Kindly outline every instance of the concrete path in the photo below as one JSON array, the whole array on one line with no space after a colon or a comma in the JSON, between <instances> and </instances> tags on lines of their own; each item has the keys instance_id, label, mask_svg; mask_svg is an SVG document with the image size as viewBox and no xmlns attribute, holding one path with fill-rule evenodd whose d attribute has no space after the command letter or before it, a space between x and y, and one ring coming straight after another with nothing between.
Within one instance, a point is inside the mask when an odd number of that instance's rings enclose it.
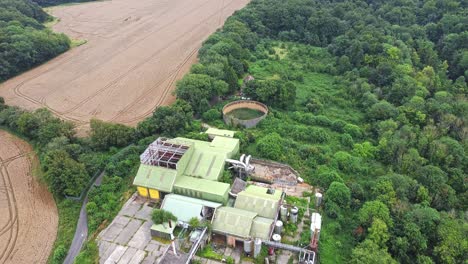
<instances>
[{"instance_id":1,"label":"concrete path","mask_svg":"<svg viewBox=\"0 0 468 264\"><path fill-rule=\"evenodd\" d=\"M86 205L88 201L88 195L87 193L83 201L82 206L80 211L80 215L78 221L77 226L72 243L70 247L67 255L64 261L64 264L73 264L77 255L78 255L87 238L88 234L87 220ZM104 176L104 172L98 176L93 184L90 189L94 186L98 186L101 184L103 176Z\"/></svg>"},{"instance_id":2,"label":"concrete path","mask_svg":"<svg viewBox=\"0 0 468 264\"><path fill-rule=\"evenodd\" d=\"M151 239L150 229L152 225L151 214L153 208L149 206L147 201L138 197L135 193L125 204L109 226L100 233L97 238L97 242L99 249L99 264L152 264L157 263L170 245Z\"/></svg>"}]
</instances>

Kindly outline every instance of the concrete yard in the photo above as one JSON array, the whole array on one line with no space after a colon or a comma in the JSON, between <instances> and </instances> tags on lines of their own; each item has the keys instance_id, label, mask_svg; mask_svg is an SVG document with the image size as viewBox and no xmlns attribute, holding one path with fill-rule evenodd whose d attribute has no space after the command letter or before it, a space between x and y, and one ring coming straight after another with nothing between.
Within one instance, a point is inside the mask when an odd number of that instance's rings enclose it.
<instances>
[{"instance_id":1,"label":"concrete yard","mask_svg":"<svg viewBox=\"0 0 468 264\"><path fill-rule=\"evenodd\" d=\"M135 264L139 263L150 264L157 262L169 245L153 240L150 234L150 228L152 224L151 217L151 212L153 208L148 205L147 201L136 196L136 193L127 201L118 215L107 228L100 233L98 237L99 253L100 263L111 264L117 263L120 264L128 263Z\"/></svg>"}]
</instances>

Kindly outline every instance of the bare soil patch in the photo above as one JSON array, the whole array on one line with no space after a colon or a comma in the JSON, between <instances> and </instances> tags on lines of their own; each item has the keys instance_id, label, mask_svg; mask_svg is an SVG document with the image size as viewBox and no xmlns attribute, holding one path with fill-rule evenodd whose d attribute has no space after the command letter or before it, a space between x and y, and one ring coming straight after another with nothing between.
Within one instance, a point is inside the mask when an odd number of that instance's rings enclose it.
<instances>
[{"instance_id":1,"label":"bare soil patch","mask_svg":"<svg viewBox=\"0 0 468 264\"><path fill-rule=\"evenodd\" d=\"M58 221L58 212L53 198L45 185L38 182L32 174L32 168L38 161L31 148L27 143L0 129L0 263L46 263L56 237Z\"/></svg>"},{"instance_id":2,"label":"bare soil patch","mask_svg":"<svg viewBox=\"0 0 468 264\"><path fill-rule=\"evenodd\" d=\"M217 29L221 27L227 17L247 4L249 0L112 0L75 5L54 7L49 11L61 21L53 26L54 31L62 32L74 39L86 39L87 43L71 50L47 63L8 81L0 85L0 96L5 97L7 103L31 109L46 107L58 116L85 126L92 117L107 121L133 125L152 113L155 107L171 103L174 99L172 92L175 82L188 71L192 63L196 62L197 52L204 40Z\"/></svg>"}]
</instances>

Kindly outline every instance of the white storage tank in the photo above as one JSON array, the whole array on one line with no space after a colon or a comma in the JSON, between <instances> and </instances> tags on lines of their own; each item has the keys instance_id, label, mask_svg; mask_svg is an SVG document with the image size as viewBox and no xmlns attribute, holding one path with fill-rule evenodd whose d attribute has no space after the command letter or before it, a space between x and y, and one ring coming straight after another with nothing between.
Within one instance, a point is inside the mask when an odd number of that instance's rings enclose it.
<instances>
[{"instance_id":1,"label":"white storage tank","mask_svg":"<svg viewBox=\"0 0 468 264\"><path fill-rule=\"evenodd\" d=\"M283 227L283 222L281 220L277 220L275 224L274 233L277 234L281 234Z\"/></svg>"},{"instance_id":2,"label":"white storage tank","mask_svg":"<svg viewBox=\"0 0 468 264\"><path fill-rule=\"evenodd\" d=\"M289 217L291 222L294 223L298 222L297 221L298 215L298 211L299 211L298 207L294 206L295 207L291 208L290 217Z\"/></svg>"},{"instance_id":3,"label":"white storage tank","mask_svg":"<svg viewBox=\"0 0 468 264\"><path fill-rule=\"evenodd\" d=\"M262 242L262 240L258 238L256 238L254 242L254 255L253 255L255 259L261 252Z\"/></svg>"},{"instance_id":4,"label":"white storage tank","mask_svg":"<svg viewBox=\"0 0 468 264\"><path fill-rule=\"evenodd\" d=\"M286 204L282 204L280 208L280 215L281 219L284 223L287 222L288 213L288 209Z\"/></svg>"},{"instance_id":5,"label":"white storage tank","mask_svg":"<svg viewBox=\"0 0 468 264\"><path fill-rule=\"evenodd\" d=\"M311 239L313 239L315 234L315 236L317 241L318 241L320 236L321 222L322 218L320 214L318 213L312 213L311 220L311 228L310 226L311 233Z\"/></svg>"},{"instance_id":6,"label":"white storage tank","mask_svg":"<svg viewBox=\"0 0 468 264\"><path fill-rule=\"evenodd\" d=\"M250 240L244 240L244 249L245 253L249 255L250 253L251 255L252 249L252 241Z\"/></svg>"},{"instance_id":7,"label":"white storage tank","mask_svg":"<svg viewBox=\"0 0 468 264\"><path fill-rule=\"evenodd\" d=\"M272 237L273 242L275 242L280 243L281 241L281 235L277 234L274 234Z\"/></svg>"},{"instance_id":8,"label":"white storage tank","mask_svg":"<svg viewBox=\"0 0 468 264\"><path fill-rule=\"evenodd\" d=\"M319 207L321 205L323 197L322 194L317 192L316 194L315 192L315 203L316 207Z\"/></svg>"}]
</instances>

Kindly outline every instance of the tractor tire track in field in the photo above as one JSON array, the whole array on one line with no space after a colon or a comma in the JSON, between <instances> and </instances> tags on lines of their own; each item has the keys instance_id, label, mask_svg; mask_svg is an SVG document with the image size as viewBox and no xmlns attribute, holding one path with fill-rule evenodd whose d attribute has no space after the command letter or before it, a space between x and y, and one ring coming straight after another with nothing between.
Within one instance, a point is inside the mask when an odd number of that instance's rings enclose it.
<instances>
[{"instance_id":1,"label":"tractor tire track in field","mask_svg":"<svg viewBox=\"0 0 468 264\"><path fill-rule=\"evenodd\" d=\"M57 210L52 196L44 185L39 184L32 174L33 161L37 161L31 147L25 142L4 131L0 130L0 183L0 263L46 263L54 242L56 234L58 221Z\"/></svg>"},{"instance_id":2,"label":"tractor tire track in field","mask_svg":"<svg viewBox=\"0 0 468 264\"><path fill-rule=\"evenodd\" d=\"M96 118L106 121L113 121L133 125L143 118L151 114L155 107L173 102L170 93L174 87L174 83L187 71L195 60L196 53L204 39L219 28L230 14L246 5L250 0L138 0L114 0L51 8L52 15L58 18L59 22L53 26L54 30L82 39L88 40L86 44L61 55L47 63L5 82L0 85L0 95L11 104L29 109L46 108L60 118L73 122L85 132L91 118Z\"/></svg>"},{"instance_id":3,"label":"tractor tire track in field","mask_svg":"<svg viewBox=\"0 0 468 264\"><path fill-rule=\"evenodd\" d=\"M126 77L134 71L144 66L148 62L154 59L164 51L173 46L173 43L168 43L168 44L157 50L138 64L133 66L128 70L113 80L105 86L83 100L81 101L71 108L61 114L68 114L79 108L97 96L101 94L121 80ZM218 15L218 11L217 13L211 15L206 18L188 29L176 38L173 42L176 42L180 40L195 29L209 20ZM226 9L229 5L227 5L221 9ZM186 64L182 62L180 65ZM231 0L230 4L233 2ZM147 89L150 90L152 89Z\"/></svg>"},{"instance_id":4,"label":"tractor tire track in field","mask_svg":"<svg viewBox=\"0 0 468 264\"><path fill-rule=\"evenodd\" d=\"M0 174L3 186L7 187L6 188L6 192L5 194L8 208L9 218L7 224L1 229L0 236L8 232L7 245L2 249L0 249L0 262L5 263L14 249L18 236L19 229L18 218L18 208L16 202L15 193L12 185L10 176L8 170L8 163L0 158Z\"/></svg>"},{"instance_id":5,"label":"tractor tire track in field","mask_svg":"<svg viewBox=\"0 0 468 264\"><path fill-rule=\"evenodd\" d=\"M119 123L127 124L131 124L136 121L144 119L152 113L156 107L160 106L165 100L175 81L181 70L194 55L195 57L199 48L195 48L189 53L179 65L177 65L176 69L172 71L166 79L162 80L153 86L147 89L136 99L121 110L112 118L108 121L115 121L127 111L139 103L155 89L170 79L171 80L168 85L167 84L163 90L163 95L159 97L158 101L151 107L151 109L131 119L119 120ZM208 17L205 21L210 19L218 14L219 14L218 24L222 27L222 14L223 10L229 6L233 1L233 0L229 2L228 6L224 6L225 0L222 0L221 6L218 12L212 16Z\"/></svg>"},{"instance_id":6,"label":"tractor tire track in field","mask_svg":"<svg viewBox=\"0 0 468 264\"><path fill-rule=\"evenodd\" d=\"M83 123L78 119L68 117L65 115L80 107L80 106L86 102L81 102L77 105L65 111L57 111L49 107L46 103L45 97L52 95L57 90L62 89L59 87L55 90L41 97L41 100L37 100L25 94L21 91L21 88L25 83L35 79L51 71L55 70L65 64L76 58L74 56L70 56L70 57L58 64L25 80L16 86L15 85L14 90L15 94L24 99L40 106L46 108L52 112L56 115L66 120L73 121L79 124ZM165 29L177 20L175 19L167 22L163 26L151 31L147 34L136 40L130 43L122 50L117 49L113 52L105 54L107 59L106 60L111 58L119 52L123 52L142 41L146 40L147 38L160 31ZM68 82L71 83L85 75L93 71L98 66L88 68L84 73L75 77ZM185 13L184 16L192 13L203 7L203 5L209 2L208 0L202 5L194 8ZM80 52L84 52L92 47L89 45ZM147 23L140 27L144 28ZM96 96L97 94L90 96L92 97ZM64 54L60 55L63 56Z\"/></svg>"}]
</instances>

